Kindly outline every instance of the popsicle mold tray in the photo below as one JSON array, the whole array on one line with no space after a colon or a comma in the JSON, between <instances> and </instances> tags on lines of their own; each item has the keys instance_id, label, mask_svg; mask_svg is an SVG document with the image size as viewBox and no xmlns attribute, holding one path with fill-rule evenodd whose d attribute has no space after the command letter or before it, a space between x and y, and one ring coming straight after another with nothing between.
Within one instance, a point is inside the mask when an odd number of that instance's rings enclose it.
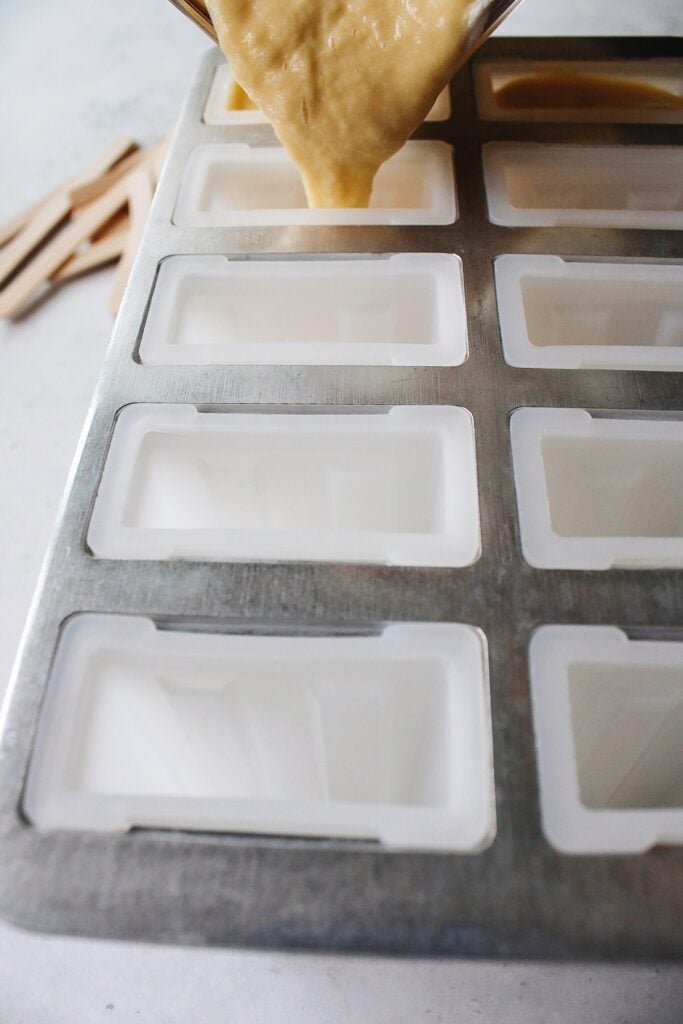
<instances>
[{"instance_id":1,"label":"popsicle mold tray","mask_svg":"<svg viewBox=\"0 0 683 1024\"><path fill-rule=\"evenodd\" d=\"M207 56L181 117L114 335L26 633L5 712L0 761L0 906L7 918L34 929L154 941L487 956L681 958L683 939L683 44L674 40L517 40L488 42L404 149L383 168L368 211L308 211L298 177L261 114L227 110L230 75L217 50Z\"/></svg>"}]
</instances>

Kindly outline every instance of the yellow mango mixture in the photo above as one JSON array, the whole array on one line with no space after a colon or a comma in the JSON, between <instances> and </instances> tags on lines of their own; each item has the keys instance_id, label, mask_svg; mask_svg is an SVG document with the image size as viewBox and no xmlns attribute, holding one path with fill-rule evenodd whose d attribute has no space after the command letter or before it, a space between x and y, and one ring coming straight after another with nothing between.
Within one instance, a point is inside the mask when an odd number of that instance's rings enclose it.
<instances>
[{"instance_id":1,"label":"yellow mango mixture","mask_svg":"<svg viewBox=\"0 0 683 1024\"><path fill-rule=\"evenodd\" d=\"M234 78L271 122L281 142L301 170L310 207L365 207L369 203L374 176L383 162L397 152L423 120L462 58L467 41L469 0L205 0Z\"/></svg>"},{"instance_id":2,"label":"yellow mango mixture","mask_svg":"<svg viewBox=\"0 0 683 1024\"><path fill-rule=\"evenodd\" d=\"M230 89L227 99L226 108L231 111L243 111L256 109L256 106L240 85L236 82L233 82Z\"/></svg>"},{"instance_id":3,"label":"yellow mango mixture","mask_svg":"<svg viewBox=\"0 0 683 1024\"><path fill-rule=\"evenodd\" d=\"M508 109L592 109L596 108L640 110L647 109L659 109L665 111L683 109L683 97L656 86L624 80L606 78L596 75L556 72L523 76L515 79L496 91L495 96L500 107Z\"/></svg>"}]
</instances>

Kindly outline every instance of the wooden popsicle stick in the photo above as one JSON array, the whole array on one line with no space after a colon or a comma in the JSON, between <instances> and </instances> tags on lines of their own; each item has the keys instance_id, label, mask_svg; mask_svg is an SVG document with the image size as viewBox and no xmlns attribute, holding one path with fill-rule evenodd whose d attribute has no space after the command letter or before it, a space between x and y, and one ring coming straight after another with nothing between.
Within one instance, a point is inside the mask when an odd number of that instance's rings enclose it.
<instances>
[{"instance_id":1,"label":"wooden popsicle stick","mask_svg":"<svg viewBox=\"0 0 683 1024\"><path fill-rule=\"evenodd\" d=\"M113 315L117 313L134 261L150 208L154 190L152 178L148 169L138 169L130 174L125 180L128 187L129 210L131 223L125 247L116 269L115 277L108 303L108 308Z\"/></svg>"},{"instance_id":2,"label":"wooden popsicle stick","mask_svg":"<svg viewBox=\"0 0 683 1024\"><path fill-rule=\"evenodd\" d=\"M36 214L28 222L0 252L0 286L55 228L70 214L70 204L65 194L61 193L42 205Z\"/></svg>"},{"instance_id":3,"label":"wooden popsicle stick","mask_svg":"<svg viewBox=\"0 0 683 1024\"><path fill-rule=\"evenodd\" d=\"M39 200L7 221L2 225L0 225L0 246L3 246L14 238L19 231L24 227L28 220L32 217L53 198L56 193L52 192L47 199Z\"/></svg>"},{"instance_id":4,"label":"wooden popsicle stick","mask_svg":"<svg viewBox=\"0 0 683 1024\"><path fill-rule=\"evenodd\" d=\"M97 198L108 190L115 182L147 160L146 150L138 149L119 162L107 172L80 185L70 190L69 197L73 209L77 209Z\"/></svg>"},{"instance_id":5,"label":"wooden popsicle stick","mask_svg":"<svg viewBox=\"0 0 683 1024\"><path fill-rule=\"evenodd\" d=\"M61 185L54 189L0 226L0 246L4 246L8 242L35 216L39 215L44 207L57 196L64 193L104 174L115 164L137 148L137 143L128 138L120 138L105 148L92 162Z\"/></svg>"},{"instance_id":6,"label":"wooden popsicle stick","mask_svg":"<svg viewBox=\"0 0 683 1024\"><path fill-rule=\"evenodd\" d=\"M138 150L139 146L137 142L127 137L121 137L109 145L98 154L96 158L81 171L76 173L67 183L69 189L78 187L105 174L115 165L130 154Z\"/></svg>"},{"instance_id":7,"label":"wooden popsicle stick","mask_svg":"<svg viewBox=\"0 0 683 1024\"><path fill-rule=\"evenodd\" d=\"M167 155L169 139L165 138L151 148L153 149L150 160L150 164L155 183L158 184Z\"/></svg>"},{"instance_id":8,"label":"wooden popsicle stick","mask_svg":"<svg viewBox=\"0 0 683 1024\"><path fill-rule=\"evenodd\" d=\"M109 234L90 245L87 249L72 256L55 272L51 276L51 280L58 282L65 281L117 259L121 256L125 248L129 229L125 227Z\"/></svg>"},{"instance_id":9,"label":"wooden popsicle stick","mask_svg":"<svg viewBox=\"0 0 683 1024\"><path fill-rule=\"evenodd\" d=\"M35 257L11 282L0 294L0 316L12 316L24 305L33 294L74 252L78 245L87 239L129 201L130 184L128 178L123 178L106 193L87 207L76 217L51 241ZM132 172L132 176L141 172Z\"/></svg>"},{"instance_id":10,"label":"wooden popsicle stick","mask_svg":"<svg viewBox=\"0 0 683 1024\"><path fill-rule=\"evenodd\" d=\"M92 234L90 241L95 242L104 238L121 230L128 230L130 226L130 220L127 208L119 211Z\"/></svg>"},{"instance_id":11,"label":"wooden popsicle stick","mask_svg":"<svg viewBox=\"0 0 683 1024\"><path fill-rule=\"evenodd\" d=\"M157 180L165 158L167 142L163 140L144 149L140 149L132 153L113 167L105 174L71 190L70 197L73 208L78 208L102 194L116 181L125 174L137 167L149 167Z\"/></svg>"}]
</instances>

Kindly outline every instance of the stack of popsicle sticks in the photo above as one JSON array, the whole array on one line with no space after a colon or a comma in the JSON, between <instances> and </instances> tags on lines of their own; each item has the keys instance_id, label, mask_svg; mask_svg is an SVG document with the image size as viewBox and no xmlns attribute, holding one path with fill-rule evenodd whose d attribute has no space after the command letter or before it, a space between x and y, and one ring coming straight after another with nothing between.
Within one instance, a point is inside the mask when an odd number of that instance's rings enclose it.
<instances>
[{"instance_id":1,"label":"stack of popsicle sticks","mask_svg":"<svg viewBox=\"0 0 683 1024\"><path fill-rule=\"evenodd\" d=\"M132 140L123 138L106 148L93 162L41 199L0 227L0 316L9 317L17 315L50 283L66 281L108 263L118 261L108 305L113 314L118 309L139 243L166 152L166 140L142 149Z\"/></svg>"}]
</instances>

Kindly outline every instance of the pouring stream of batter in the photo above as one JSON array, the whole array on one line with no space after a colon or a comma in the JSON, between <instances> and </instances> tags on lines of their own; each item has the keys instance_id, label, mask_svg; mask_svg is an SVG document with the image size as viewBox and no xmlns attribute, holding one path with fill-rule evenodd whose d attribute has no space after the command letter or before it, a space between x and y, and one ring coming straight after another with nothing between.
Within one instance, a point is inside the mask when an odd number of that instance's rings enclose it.
<instances>
[{"instance_id":1,"label":"pouring stream of batter","mask_svg":"<svg viewBox=\"0 0 683 1024\"><path fill-rule=\"evenodd\" d=\"M310 207L363 207L369 204L374 176L383 162L396 152L421 123L459 62L467 40L469 0L206 0L220 43L236 80L271 122L279 138L301 171Z\"/></svg>"}]
</instances>

